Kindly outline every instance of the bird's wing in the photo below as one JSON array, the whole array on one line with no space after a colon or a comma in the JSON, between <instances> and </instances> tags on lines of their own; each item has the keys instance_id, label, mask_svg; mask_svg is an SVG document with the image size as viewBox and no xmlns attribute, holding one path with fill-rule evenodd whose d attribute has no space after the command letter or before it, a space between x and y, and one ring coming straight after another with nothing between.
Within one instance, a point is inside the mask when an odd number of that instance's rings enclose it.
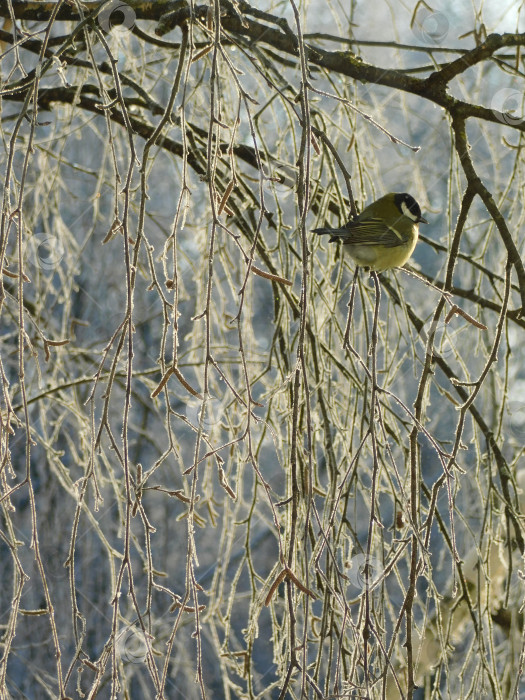
<instances>
[{"instance_id":1,"label":"bird's wing","mask_svg":"<svg viewBox=\"0 0 525 700\"><path fill-rule=\"evenodd\" d=\"M332 240L340 240L345 244L368 245L381 245L387 247L395 247L404 244L409 240L410 236L409 232L405 233L400 232L394 227L386 225L382 219L378 218L372 218L370 219L349 221L344 228L336 229L332 232Z\"/></svg>"}]
</instances>

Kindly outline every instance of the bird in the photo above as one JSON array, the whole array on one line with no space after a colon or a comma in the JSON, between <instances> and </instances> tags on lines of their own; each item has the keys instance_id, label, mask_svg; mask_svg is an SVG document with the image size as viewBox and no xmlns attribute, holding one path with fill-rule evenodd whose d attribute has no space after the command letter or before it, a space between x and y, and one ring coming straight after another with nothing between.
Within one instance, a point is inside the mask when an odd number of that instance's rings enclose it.
<instances>
[{"instance_id":1,"label":"bird","mask_svg":"<svg viewBox=\"0 0 525 700\"><path fill-rule=\"evenodd\" d=\"M358 265L379 272L404 265L412 254L418 240L419 223L429 223L422 215L420 206L411 194L391 192L385 195L367 206L358 216L351 219L343 226L339 228L321 227L312 231L320 235L330 234L329 242L341 241L344 249Z\"/></svg>"}]
</instances>

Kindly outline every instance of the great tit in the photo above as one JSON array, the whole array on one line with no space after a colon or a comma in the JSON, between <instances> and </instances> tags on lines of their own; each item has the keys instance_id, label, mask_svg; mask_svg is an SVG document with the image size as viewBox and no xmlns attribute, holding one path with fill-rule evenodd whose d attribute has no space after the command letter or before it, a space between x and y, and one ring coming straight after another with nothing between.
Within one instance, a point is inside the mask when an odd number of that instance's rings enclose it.
<instances>
[{"instance_id":1,"label":"great tit","mask_svg":"<svg viewBox=\"0 0 525 700\"><path fill-rule=\"evenodd\" d=\"M428 223L421 213L420 206L409 193L389 193L367 206L357 217L350 220L342 228L318 228L313 231L319 235L330 234L329 242L342 241L344 248L358 265L376 271L381 271L401 266L409 259L417 243L420 223Z\"/></svg>"}]
</instances>

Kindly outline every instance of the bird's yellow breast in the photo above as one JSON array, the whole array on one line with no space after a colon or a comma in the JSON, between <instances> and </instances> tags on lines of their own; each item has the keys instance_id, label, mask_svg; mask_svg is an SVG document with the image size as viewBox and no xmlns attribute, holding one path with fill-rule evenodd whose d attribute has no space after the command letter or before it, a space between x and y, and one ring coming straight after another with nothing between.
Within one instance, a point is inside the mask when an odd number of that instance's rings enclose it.
<instances>
[{"instance_id":1,"label":"bird's yellow breast","mask_svg":"<svg viewBox=\"0 0 525 700\"><path fill-rule=\"evenodd\" d=\"M378 244L364 244L347 243L343 245L343 250L350 255L359 266L367 267L375 271L381 271L404 265L412 254L416 245L418 238L418 225L413 225L410 230L410 236L406 242L396 246L385 246Z\"/></svg>"}]
</instances>

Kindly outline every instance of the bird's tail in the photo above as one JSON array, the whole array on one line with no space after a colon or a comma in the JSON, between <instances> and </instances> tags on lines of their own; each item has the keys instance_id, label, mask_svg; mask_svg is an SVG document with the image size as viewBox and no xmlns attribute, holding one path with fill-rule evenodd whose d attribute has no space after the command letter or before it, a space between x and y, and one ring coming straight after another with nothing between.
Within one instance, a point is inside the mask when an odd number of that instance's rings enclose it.
<instances>
[{"instance_id":1,"label":"bird's tail","mask_svg":"<svg viewBox=\"0 0 525 700\"><path fill-rule=\"evenodd\" d=\"M321 235L329 234L330 236L329 242L339 241L337 240L343 239L348 236L348 229L344 228L318 228L313 230L314 233Z\"/></svg>"}]
</instances>

